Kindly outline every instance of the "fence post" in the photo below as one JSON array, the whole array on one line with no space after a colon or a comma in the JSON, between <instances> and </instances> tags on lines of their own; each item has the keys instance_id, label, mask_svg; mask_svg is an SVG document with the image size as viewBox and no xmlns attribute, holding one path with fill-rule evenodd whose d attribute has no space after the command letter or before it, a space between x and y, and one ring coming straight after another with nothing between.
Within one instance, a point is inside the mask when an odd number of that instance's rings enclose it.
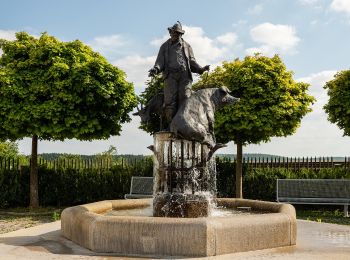
<instances>
[{"instance_id":1,"label":"fence post","mask_svg":"<svg viewBox=\"0 0 350 260\"><path fill-rule=\"evenodd\" d=\"M347 157L345 155L344 160L344 168L347 169Z\"/></svg>"},{"instance_id":2,"label":"fence post","mask_svg":"<svg viewBox=\"0 0 350 260\"><path fill-rule=\"evenodd\" d=\"M331 158L331 168L334 168L334 164L333 155Z\"/></svg>"}]
</instances>

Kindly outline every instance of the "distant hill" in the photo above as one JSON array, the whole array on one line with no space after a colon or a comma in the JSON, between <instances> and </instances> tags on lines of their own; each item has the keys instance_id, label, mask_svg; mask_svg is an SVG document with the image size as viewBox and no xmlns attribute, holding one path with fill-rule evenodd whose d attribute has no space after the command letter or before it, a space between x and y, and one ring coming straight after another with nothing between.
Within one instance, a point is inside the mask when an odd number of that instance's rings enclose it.
<instances>
[{"instance_id":1,"label":"distant hill","mask_svg":"<svg viewBox=\"0 0 350 260\"><path fill-rule=\"evenodd\" d=\"M58 159L59 157L74 158L79 158L85 160L94 159L98 156L96 155L83 155L77 154L59 153L43 153L38 155L45 160L49 160L50 161ZM126 154L124 155L113 155L113 158L117 159L118 158L122 158L130 160L135 160L142 159L150 156L140 155Z\"/></svg>"},{"instance_id":2,"label":"distant hill","mask_svg":"<svg viewBox=\"0 0 350 260\"><path fill-rule=\"evenodd\" d=\"M274 155L268 154L253 153L251 153L253 154L243 154L243 158L246 159L257 158L255 159L270 158L274 159L277 158L283 158L283 156ZM228 158L232 160L236 158L236 154L216 154L217 157L224 158Z\"/></svg>"},{"instance_id":3,"label":"distant hill","mask_svg":"<svg viewBox=\"0 0 350 260\"><path fill-rule=\"evenodd\" d=\"M95 159L97 155L81 155L77 154L59 153L42 153L44 154L39 154L40 157L46 160L55 160L61 156L67 158L79 158L84 160ZM289 157L276 155L256 153L246 153L248 154L243 154L243 158L247 160L248 159L252 159L256 158L258 160L262 160L262 159L266 160L268 158L269 160L273 159L274 160L279 158L281 159L286 158L284 159L296 158L294 157ZM121 158L134 161L135 160L141 160L145 158L146 157L150 157L150 155L144 155L123 154L119 155L114 155L113 158L118 159L116 158ZM227 158L231 160L235 159L236 158L236 154L216 154L217 157L222 158ZM333 157L333 161L337 162L338 161L344 161L345 157ZM302 157L295 157L301 159L304 157L300 156ZM317 160L318 161L320 157L316 157ZM329 160L330 160L331 156L328 156ZM312 157L313 161L315 157ZM310 161L310 157L308 157ZM306 156L305 159L306 161Z\"/></svg>"}]
</instances>

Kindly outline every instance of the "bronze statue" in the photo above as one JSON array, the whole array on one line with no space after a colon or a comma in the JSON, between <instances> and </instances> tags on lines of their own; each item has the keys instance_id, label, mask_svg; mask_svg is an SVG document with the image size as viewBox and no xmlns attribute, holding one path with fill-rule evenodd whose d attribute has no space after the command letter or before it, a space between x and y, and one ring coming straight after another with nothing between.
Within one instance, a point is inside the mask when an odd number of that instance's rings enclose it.
<instances>
[{"instance_id":1,"label":"bronze statue","mask_svg":"<svg viewBox=\"0 0 350 260\"><path fill-rule=\"evenodd\" d=\"M207 145L211 148L217 149L223 147L221 143L219 147L214 148L216 144L214 133L214 112L225 106L239 101L241 99L231 96L228 88L224 86L218 88L207 88L198 90L191 95L188 99L183 102L171 123L170 127L170 131L180 137L189 140L194 140Z\"/></svg>"},{"instance_id":2,"label":"bronze statue","mask_svg":"<svg viewBox=\"0 0 350 260\"><path fill-rule=\"evenodd\" d=\"M160 118L160 131L164 130L172 132L176 136L181 139L196 141L207 146L210 151L208 157L208 161L215 151L220 148L226 146L223 144L217 144L214 135L214 113L222 107L239 101L239 98L232 97L228 88L224 86L212 86L208 88L192 91L192 76L191 72L196 72L200 74L209 69L209 65L202 67L196 63L191 46L180 37L184 34L180 21L173 26L168 28L171 38L161 45L154 67L149 72L149 76L154 76L162 71L165 85L164 89L150 99L145 107L141 107L135 115L140 115L142 124L148 124L152 118ZM164 129L164 123L168 126Z\"/></svg>"},{"instance_id":3,"label":"bronze statue","mask_svg":"<svg viewBox=\"0 0 350 260\"><path fill-rule=\"evenodd\" d=\"M161 126L159 132L154 133L154 145L147 147L154 152L154 177L155 175L153 206L153 215L159 217L203 217L209 215L211 198L215 198L216 193L215 170L215 161L212 156L216 150L227 145L216 143L214 132L214 113L221 108L240 100L232 96L228 88L224 86L212 86L192 92L192 72L201 74L209 69L209 65L202 67L195 60L191 46L181 38L184 33L180 21L173 26L168 28L171 38L161 45L154 67L149 72L149 76L154 76L162 72L164 80L164 89L148 100L145 107L141 107L135 115L140 115L142 123L154 129L153 125L159 117ZM163 120L166 124L166 129L162 124Z\"/></svg>"},{"instance_id":4,"label":"bronze statue","mask_svg":"<svg viewBox=\"0 0 350 260\"><path fill-rule=\"evenodd\" d=\"M182 39L182 35L185 33L180 22L178 22L168 29L171 38L161 45L154 67L149 70L149 76L154 76L162 72L165 84L164 93L164 101L163 103L165 122L168 128L180 105L190 96L192 92L191 88L193 79L191 72L201 74L205 71L209 71L209 65L202 67L196 62L191 46L187 42Z\"/></svg>"}]
</instances>

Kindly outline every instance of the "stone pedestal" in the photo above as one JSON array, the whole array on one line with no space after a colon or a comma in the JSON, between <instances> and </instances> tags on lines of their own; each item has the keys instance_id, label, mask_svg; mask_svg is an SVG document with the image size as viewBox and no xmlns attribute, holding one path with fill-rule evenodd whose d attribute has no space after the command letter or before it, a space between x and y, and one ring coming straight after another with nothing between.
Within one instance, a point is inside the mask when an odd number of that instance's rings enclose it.
<instances>
[{"instance_id":1,"label":"stone pedestal","mask_svg":"<svg viewBox=\"0 0 350 260\"><path fill-rule=\"evenodd\" d=\"M153 214L158 217L204 217L209 215L209 205L216 193L215 159L213 158L207 161L209 150L207 146L194 141L191 141L175 138L171 132L159 132L154 135L154 174L155 180L154 185Z\"/></svg>"}]
</instances>

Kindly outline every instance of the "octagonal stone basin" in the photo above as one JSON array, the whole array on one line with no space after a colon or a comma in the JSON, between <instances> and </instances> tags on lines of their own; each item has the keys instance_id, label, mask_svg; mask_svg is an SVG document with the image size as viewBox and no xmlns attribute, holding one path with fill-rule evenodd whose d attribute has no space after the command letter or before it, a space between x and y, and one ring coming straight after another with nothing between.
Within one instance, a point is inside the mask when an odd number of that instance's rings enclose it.
<instances>
[{"instance_id":1,"label":"octagonal stone basin","mask_svg":"<svg viewBox=\"0 0 350 260\"><path fill-rule=\"evenodd\" d=\"M217 204L226 208L249 207L253 210L268 212L264 214L238 215L226 217L188 218L174 218L131 216L104 216L103 213L110 210L119 210L143 208L151 205L152 199L118 200L109 200L67 208L61 214L61 231L65 237L82 246L96 252L114 253L119 255L140 256L187 256L191 257L210 256L239 252L294 245L296 244L296 217L294 207L288 204L261 201L227 198L229 199L217 199Z\"/></svg>"}]
</instances>

